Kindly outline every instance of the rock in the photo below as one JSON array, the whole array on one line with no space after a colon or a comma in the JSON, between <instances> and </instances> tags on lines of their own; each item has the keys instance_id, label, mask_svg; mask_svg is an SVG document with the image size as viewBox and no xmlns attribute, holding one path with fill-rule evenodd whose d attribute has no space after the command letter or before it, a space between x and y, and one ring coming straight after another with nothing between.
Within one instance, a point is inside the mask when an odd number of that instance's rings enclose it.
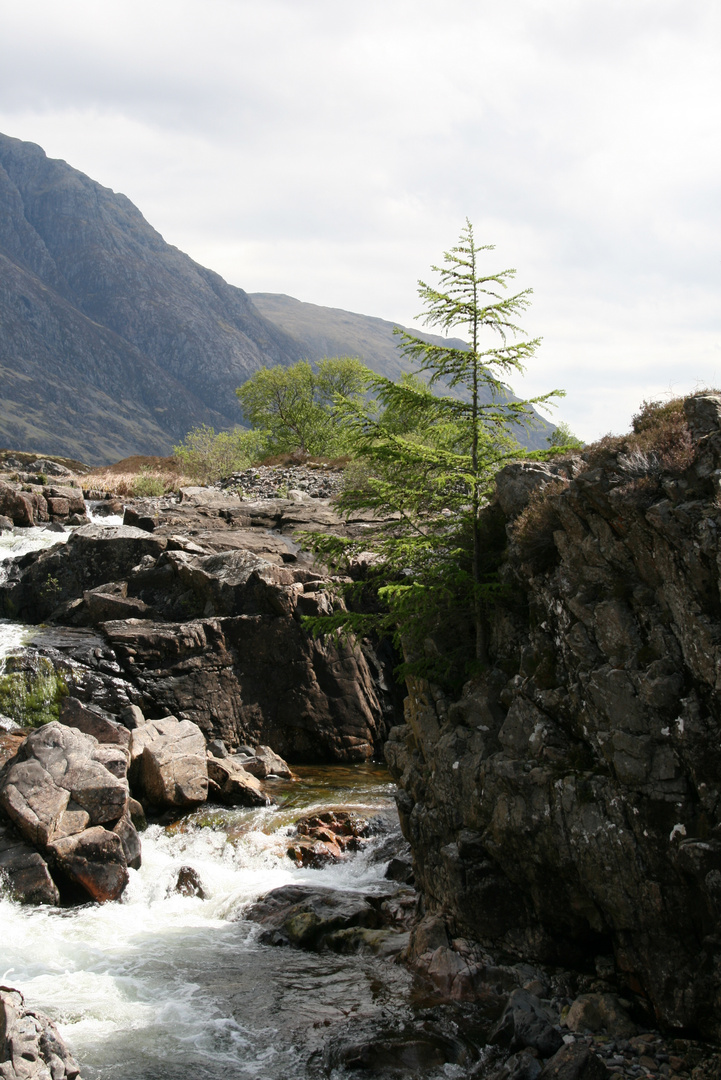
<instances>
[{"instance_id":1,"label":"rock","mask_svg":"<svg viewBox=\"0 0 721 1080\"><path fill-rule=\"evenodd\" d=\"M408 859L393 857L389 862L384 875L385 879L407 884L412 884L414 880L412 862Z\"/></svg>"},{"instance_id":2,"label":"rock","mask_svg":"<svg viewBox=\"0 0 721 1080\"><path fill-rule=\"evenodd\" d=\"M329 1038L323 1052L323 1064L327 1075L348 1075L349 1071L371 1077L419 1077L425 1075L454 1075L444 1067L456 1070L460 1067L468 1067L476 1058L473 1048L456 1034L443 1029L441 1025L427 1020L403 1025L400 1030L366 1030L356 1027Z\"/></svg>"},{"instance_id":3,"label":"rock","mask_svg":"<svg viewBox=\"0 0 721 1080\"><path fill-rule=\"evenodd\" d=\"M126 810L128 798L128 784L115 776L94 756L99 749L97 741L91 736L54 722L35 731L27 737L16 758L8 764L0 782L0 804L28 842L42 848L59 838L80 832L89 825L99 825L119 820Z\"/></svg>"},{"instance_id":4,"label":"rock","mask_svg":"<svg viewBox=\"0 0 721 1080\"><path fill-rule=\"evenodd\" d=\"M85 704L71 696L63 699L60 709L59 719L60 723L92 735L99 743L112 744L128 748L130 744L130 733L126 726L114 720L103 710L96 706Z\"/></svg>"},{"instance_id":5,"label":"rock","mask_svg":"<svg viewBox=\"0 0 721 1080\"><path fill-rule=\"evenodd\" d=\"M228 757L228 751L222 739L209 740L207 747L208 751L216 758L223 759Z\"/></svg>"},{"instance_id":6,"label":"rock","mask_svg":"<svg viewBox=\"0 0 721 1080\"><path fill-rule=\"evenodd\" d=\"M68 882L99 902L118 898L127 884L127 855L133 865L139 865L140 845L128 813L129 795L125 772L128 753L118 745L102 745L90 734L52 722L33 732L27 737L14 758L9 761L0 777L0 804L27 842L38 848L60 883ZM30 860L28 867L41 892L49 888L37 860Z\"/></svg>"},{"instance_id":7,"label":"rock","mask_svg":"<svg viewBox=\"0 0 721 1080\"><path fill-rule=\"evenodd\" d=\"M48 459L39 459L28 466L29 470L38 473L42 473L48 476L67 477L72 475L71 470L59 463Z\"/></svg>"},{"instance_id":8,"label":"rock","mask_svg":"<svg viewBox=\"0 0 721 1080\"><path fill-rule=\"evenodd\" d=\"M293 779L293 774L287 763L278 755L273 752L270 747L261 745L257 747L251 760L243 763L245 770L260 779L273 775L285 779Z\"/></svg>"},{"instance_id":9,"label":"rock","mask_svg":"<svg viewBox=\"0 0 721 1080\"><path fill-rule=\"evenodd\" d=\"M496 475L496 497L505 515L509 518L514 518L526 507L532 493L554 480L567 477L566 471L559 464L535 462L519 462L505 466Z\"/></svg>"},{"instance_id":10,"label":"rock","mask_svg":"<svg viewBox=\"0 0 721 1080\"><path fill-rule=\"evenodd\" d=\"M0 481L0 514L11 521L15 526L27 527L35 525L33 501L28 495L5 482Z\"/></svg>"},{"instance_id":11,"label":"rock","mask_svg":"<svg viewBox=\"0 0 721 1080\"><path fill-rule=\"evenodd\" d=\"M578 1042L563 1046L546 1064L540 1074L540 1080L607 1080L608 1072L602 1059L584 1044Z\"/></svg>"},{"instance_id":12,"label":"rock","mask_svg":"<svg viewBox=\"0 0 721 1080\"><path fill-rule=\"evenodd\" d=\"M138 706L131 704L120 711L119 718L123 725L128 729L132 731L136 728L144 725L146 721L142 711Z\"/></svg>"},{"instance_id":13,"label":"rock","mask_svg":"<svg viewBox=\"0 0 721 1080\"><path fill-rule=\"evenodd\" d=\"M61 901L57 887L50 874L47 863L37 851L30 847L10 825L0 820L0 880L13 898L21 903L57 905Z\"/></svg>"},{"instance_id":14,"label":"rock","mask_svg":"<svg viewBox=\"0 0 721 1080\"><path fill-rule=\"evenodd\" d=\"M350 811L327 811L320 814L309 815L298 819L295 825L295 833L300 838L289 846L287 853L290 858L300 864L317 868L345 857L348 852L359 850L370 833L369 822Z\"/></svg>"},{"instance_id":15,"label":"rock","mask_svg":"<svg viewBox=\"0 0 721 1080\"><path fill-rule=\"evenodd\" d=\"M563 1046L563 1038L554 1025L558 1018L533 995L523 990L516 990L511 994L505 1009L489 1036L489 1042L515 1049L535 1048L545 1059L551 1057Z\"/></svg>"},{"instance_id":16,"label":"rock","mask_svg":"<svg viewBox=\"0 0 721 1080\"><path fill-rule=\"evenodd\" d=\"M14 526L12 519L4 514L0 514L0 532L6 530L11 530Z\"/></svg>"},{"instance_id":17,"label":"rock","mask_svg":"<svg viewBox=\"0 0 721 1080\"><path fill-rule=\"evenodd\" d=\"M263 928L259 940L265 944L287 945L314 950L321 949L330 935L337 931L360 927L375 929L382 927L382 918L377 907L361 894L307 886L288 885L274 890L244 912L244 918L260 924Z\"/></svg>"},{"instance_id":18,"label":"rock","mask_svg":"<svg viewBox=\"0 0 721 1080\"><path fill-rule=\"evenodd\" d=\"M0 987L0 1074L4 1080L79 1080L79 1067L59 1034L55 1025L47 1017L26 1008L24 998L20 992L8 987Z\"/></svg>"},{"instance_id":19,"label":"rock","mask_svg":"<svg viewBox=\"0 0 721 1080\"><path fill-rule=\"evenodd\" d=\"M184 807L204 802L208 793L208 775L205 740L199 728L190 721L169 716L160 720L150 721L131 732L131 779L135 777L149 802L155 806Z\"/></svg>"},{"instance_id":20,"label":"rock","mask_svg":"<svg viewBox=\"0 0 721 1080\"><path fill-rule=\"evenodd\" d=\"M174 889L174 891L184 896L189 897L195 896L202 900L206 899L206 894L199 875L192 867L187 866L183 866L179 869Z\"/></svg>"},{"instance_id":21,"label":"rock","mask_svg":"<svg viewBox=\"0 0 721 1080\"><path fill-rule=\"evenodd\" d=\"M614 1038L627 1039L636 1034L637 1028L615 995L608 993L591 993L581 995L574 1000L565 1018L565 1026L570 1030L576 1032L596 1032L604 1030Z\"/></svg>"},{"instance_id":22,"label":"rock","mask_svg":"<svg viewBox=\"0 0 721 1080\"><path fill-rule=\"evenodd\" d=\"M125 848L120 835L101 826L96 826L75 834L54 840L47 845L47 849L64 875L73 883L81 887L95 901L101 903L119 898L127 885L128 878Z\"/></svg>"},{"instance_id":23,"label":"rock","mask_svg":"<svg viewBox=\"0 0 721 1080\"><path fill-rule=\"evenodd\" d=\"M258 806L269 806L274 801L264 792L258 779L249 773L231 757L220 759L210 756L207 761L207 774L213 784L212 797L227 805Z\"/></svg>"},{"instance_id":24,"label":"rock","mask_svg":"<svg viewBox=\"0 0 721 1080\"><path fill-rule=\"evenodd\" d=\"M427 910L444 914L458 938L530 962L589 971L600 952L609 959L602 973L627 997L634 991L650 1003L659 1024L693 1031L713 1040L721 1039L721 968L712 939L721 913L721 726L717 687L721 662L720 569L717 537L720 533L721 424L717 394L687 401L688 431L677 411L670 440L644 452L621 442L590 450L583 461L558 462L557 481L529 513L506 522L508 542L499 576L515 602L494 604L488 615L489 666L468 682L455 702L430 682L409 677L405 723L392 730L384 750L393 776L402 789L398 807L404 834L412 846L416 883ZM499 508L516 515L522 500L514 485L537 487L554 479L534 465L499 473ZM439 954L449 973L464 960ZM598 1021L580 1021L580 1004L571 1022L588 1029ZM626 1021L607 1015L601 1026Z\"/></svg>"}]
</instances>

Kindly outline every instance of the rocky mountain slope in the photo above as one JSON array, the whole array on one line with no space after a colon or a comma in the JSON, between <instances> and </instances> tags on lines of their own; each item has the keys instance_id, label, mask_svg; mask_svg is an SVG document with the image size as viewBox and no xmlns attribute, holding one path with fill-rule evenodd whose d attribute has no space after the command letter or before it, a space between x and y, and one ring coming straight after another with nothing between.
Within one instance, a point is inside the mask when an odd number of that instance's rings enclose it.
<instances>
[{"instance_id":1,"label":"rocky mountain slope","mask_svg":"<svg viewBox=\"0 0 721 1080\"><path fill-rule=\"evenodd\" d=\"M29 448L94 460L112 460L131 452L164 453L194 425L203 422L227 428L240 420L234 389L263 364L291 363L302 357L302 346L262 317L245 294L164 241L131 202L60 161L48 159L40 147L0 135L0 396L0 439L17 449Z\"/></svg>"},{"instance_id":2,"label":"rocky mountain slope","mask_svg":"<svg viewBox=\"0 0 721 1080\"><path fill-rule=\"evenodd\" d=\"M497 606L491 620L493 663L454 703L423 681L412 682L405 725L394 730L385 752L402 790L400 808L427 914L415 938L416 963L459 997L482 995L489 978L490 953L585 968L645 996L662 1024L721 1038L721 973L717 934L721 915L721 714L718 691L721 632L718 478L721 474L721 396L687 398L677 427L654 450L614 443L556 466L511 465L498 476L498 512L506 515L510 540L505 567L507 602Z\"/></svg>"},{"instance_id":3,"label":"rocky mountain slope","mask_svg":"<svg viewBox=\"0 0 721 1080\"><path fill-rule=\"evenodd\" d=\"M165 241L126 197L107 189L60 160L50 160L39 146L0 134L0 443L15 449L60 454L101 464L134 453L166 455L191 427L205 422L219 429L235 426L241 418L234 389L262 366L339 354L360 355L372 369L396 378L404 368L388 322L262 294L254 300Z\"/></svg>"}]
</instances>

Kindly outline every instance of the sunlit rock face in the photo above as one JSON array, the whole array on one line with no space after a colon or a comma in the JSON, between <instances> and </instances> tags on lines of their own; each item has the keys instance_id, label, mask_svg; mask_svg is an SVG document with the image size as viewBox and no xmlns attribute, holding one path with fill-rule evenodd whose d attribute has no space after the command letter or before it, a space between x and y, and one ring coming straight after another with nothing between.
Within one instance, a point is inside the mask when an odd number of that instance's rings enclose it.
<instances>
[{"instance_id":1,"label":"sunlit rock face","mask_svg":"<svg viewBox=\"0 0 721 1080\"><path fill-rule=\"evenodd\" d=\"M721 1037L721 976L716 937L721 908L721 709L718 688L721 652L718 477L721 464L721 398L706 395L685 401L688 430L683 467L666 468L662 454L631 455L615 450L565 463L548 476L536 466L514 465L500 475L499 503L516 516L509 518L509 546L503 573L513 600L490 613L492 665L453 702L423 681L410 682L405 725L393 729L385 754L403 790L398 803L428 911L446 915L451 935L551 963L593 965L594 957L613 954L617 973L633 989L647 994L661 1022ZM533 488L548 485L545 499L528 502Z\"/></svg>"}]
</instances>

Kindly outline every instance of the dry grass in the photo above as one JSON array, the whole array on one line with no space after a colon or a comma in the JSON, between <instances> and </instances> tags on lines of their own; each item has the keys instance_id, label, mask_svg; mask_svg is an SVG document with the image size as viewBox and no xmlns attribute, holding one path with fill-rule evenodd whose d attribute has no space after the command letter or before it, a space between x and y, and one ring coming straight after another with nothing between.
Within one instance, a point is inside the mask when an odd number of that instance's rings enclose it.
<instances>
[{"instance_id":1,"label":"dry grass","mask_svg":"<svg viewBox=\"0 0 721 1080\"><path fill-rule=\"evenodd\" d=\"M556 510L554 496L560 495L568 485L566 480L557 479L532 492L528 504L518 516L512 526L513 537L523 562L529 564L537 574L551 569L558 560L558 552L555 545L553 533L562 527Z\"/></svg>"},{"instance_id":2,"label":"dry grass","mask_svg":"<svg viewBox=\"0 0 721 1080\"><path fill-rule=\"evenodd\" d=\"M175 471L166 471L143 466L139 471L114 471L115 467L105 470L95 470L84 479L83 487L97 491L109 492L121 497L143 497L160 496L176 492L182 487L195 485L196 481Z\"/></svg>"}]
</instances>

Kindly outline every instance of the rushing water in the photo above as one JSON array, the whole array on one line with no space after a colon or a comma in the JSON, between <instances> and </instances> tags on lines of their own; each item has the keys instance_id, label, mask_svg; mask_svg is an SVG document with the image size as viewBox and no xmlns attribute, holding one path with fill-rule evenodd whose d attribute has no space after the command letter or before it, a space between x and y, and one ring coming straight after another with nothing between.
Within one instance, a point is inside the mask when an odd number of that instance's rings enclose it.
<instances>
[{"instance_id":1,"label":"rushing water","mask_svg":"<svg viewBox=\"0 0 721 1080\"><path fill-rule=\"evenodd\" d=\"M21 989L29 1006L52 1016L81 1064L83 1080L291 1080L330 1075L333 1080L349 1075L343 1070L323 1071L320 1054L327 1039L366 1022L398 1028L415 1017L419 1001L410 975L401 967L368 955L319 954L258 944L258 927L242 918L247 905L272 889L292 882L371 892L384 888L384 863L373 861L373 846L323 870L298 868L286 855L285 837L299 814L332 806L350 806L363 813L394 816L393 787L383 766L367 765L298 769L298 781L276 781L277 807L251 810L205 807L168 826L152 825L142 836L142 868L130 871L130 882L121 902L71 908L25 907L0 895L0 982ZM3 560L68 539L70 533L28 528L0 535L0 580ZM59 628L28 627L0 619L0 658L26 643L52 643L53 636L74 632ZM175 890L179 869L190 865L201 878L205 899L183 896ZM423 1076L448 1078L467 1075L458 1065L423 1070Z\"/></svg>"},{"instance_id":2,"label":"rushing water","mask_svg":"<svg viewBox=\"0 0 721 1080\"><path fill-rule=\"evenodd\" d=\"M70 909L30 908L0 899L0 922L3 928L0 969L2 981L20 988L29 1003L53 1016L81 1063L84 1079L196 1080L225 1077L282 1078L315 1074L310 1055L321 1047L328 1029L350 1018L373 1017L390 1007L397 1011L410 1004L411 978L400 968L367 956L320 955L257 944L257 928L242 919L243 907L271 889L294 881L370 891L381 886L383 866L362 855L324 870L299 869L285 856L287 820L302 811L340 802L371 812L391 807L391 786L382 767L370 765L310 771L295 784L278 784L279 810L206 810L169 829L154 824L142 835L143 866L134 872L121 902ZM173 891L179 869L190 864L200 876L207 898L185 897Z\"/></svg>"}]
</instances>

